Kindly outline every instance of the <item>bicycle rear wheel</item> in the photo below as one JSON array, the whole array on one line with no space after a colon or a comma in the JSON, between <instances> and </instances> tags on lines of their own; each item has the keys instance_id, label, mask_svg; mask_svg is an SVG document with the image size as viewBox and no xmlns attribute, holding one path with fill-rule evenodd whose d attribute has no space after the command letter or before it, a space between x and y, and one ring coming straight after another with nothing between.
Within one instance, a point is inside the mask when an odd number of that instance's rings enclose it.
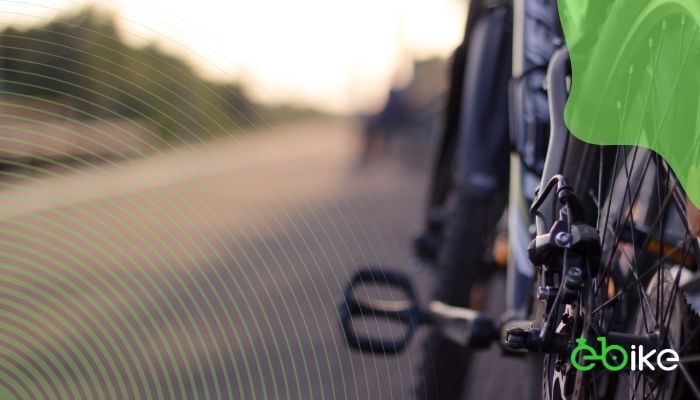
<instances>
[{"instance_id":1,"label":"bicycle rear wheel","mask_svg":"<svg viewBox=\"0 0 700 400\"><path fill-rule=\"evenodd\" d=\"M597 227L602 245L602 255L598 264L589 266L591 281L581 298L581 304L576 310L580 336L588 339L619 332L641 335L654 335L660 339L660 349L671 348L680 355L680 362L675 370L661 373L641 373L627 368L619 372L611 372L601 368L585 372L572 367L568 358L562 355L546 356L543 384L545 397L549 399L630 398L659 399L700 398L700 370L698 363L700 352L700 320L682 290L683 283L696 275L699 260L698 239L688 230L687 199L677 179L666 162L654 152L637 147L601 147L588 145L574 139L568 146L564 175L569 177L587 212L587 224Z\"/></svg>"}]
</instances>

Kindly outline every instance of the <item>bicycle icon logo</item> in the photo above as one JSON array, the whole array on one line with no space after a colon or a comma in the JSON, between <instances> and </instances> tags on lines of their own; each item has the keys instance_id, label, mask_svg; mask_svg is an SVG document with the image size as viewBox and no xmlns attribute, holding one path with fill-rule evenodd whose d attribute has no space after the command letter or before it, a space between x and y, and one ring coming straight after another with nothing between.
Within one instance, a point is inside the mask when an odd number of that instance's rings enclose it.
<instances>
[{"instance_id":1,"label":"bicycle icon logo","mask_svg":"<svg viewBox=\"0 0 700 400\"><path fill-rule=\"evenodd\" d=\"M580 338L576 339L577 345L572 352L570 357L572 365L577 369L583 371L588 371L592 369L596 366L596 362L600 361L605 368L610 371L616 372L625 368L628 362L629 358L628 352L622 347L618 345L607 345L607 339L604 337L598 337L597 340L600 344L600 354L597 353L596 349L588 344L585 338ZM579 353L580 354L583 365L579 362Z\"/></svg>"}]
</instances>

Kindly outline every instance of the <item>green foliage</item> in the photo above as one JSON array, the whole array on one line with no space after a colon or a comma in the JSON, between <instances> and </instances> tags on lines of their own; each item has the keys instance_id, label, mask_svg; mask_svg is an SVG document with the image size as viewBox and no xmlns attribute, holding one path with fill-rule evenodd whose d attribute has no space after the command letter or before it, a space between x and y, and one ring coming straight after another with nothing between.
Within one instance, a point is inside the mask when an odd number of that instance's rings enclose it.
<instances>
[{"instance_id":1,"label":"green foliage","mask_svg":"<svg viewBox=\"0 0 700 400\"><path fill-rule=\"evenodd\" d=\"M248 126L258 121L265 108L252 102L237 84L208 80L198 76L186 62L153 46L138 48L126 44L119 36L114 17L94 8L88 8L72 15L64 15L45 25L24 30L11 27L0 32L0 93L50 98L81 110L81 118L90 119L125 118L143 120L156 127L163 138L177 142L205 139L222 132Z\"/></svg>"}]
</instances>

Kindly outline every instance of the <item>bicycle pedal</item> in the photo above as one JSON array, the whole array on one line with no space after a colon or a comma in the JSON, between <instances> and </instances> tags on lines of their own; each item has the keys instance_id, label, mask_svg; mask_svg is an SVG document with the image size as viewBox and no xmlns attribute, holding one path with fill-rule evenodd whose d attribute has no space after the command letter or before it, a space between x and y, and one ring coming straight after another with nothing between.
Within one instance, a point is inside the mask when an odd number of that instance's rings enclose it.
<instances>
[{"instance_id":1,"label":"bicycle pedal","mask_svg":"<svg viewBox=\"0 0 700 400\"><path fill-rule=\"evenodd\" d=\"M346 286L343 299L338 306L341 325L346 341L350 346L358 350L372 353L393 354L401 352L410 341L416 328L423 324L425 319L419 306L417 295L409 277L404 273L381 268L366 268L357 270ZM362 330L370 326L377 326L378 320L384 320L402 326L401 333L398 337L388 332L380 332L377 336L375 332ZM371 287L390 293L397 291L401 294L400 299L382 298L368 298L364 296ZM364 320L364 323L354 324L359 320Z\"/></svg>"}]
</instances>

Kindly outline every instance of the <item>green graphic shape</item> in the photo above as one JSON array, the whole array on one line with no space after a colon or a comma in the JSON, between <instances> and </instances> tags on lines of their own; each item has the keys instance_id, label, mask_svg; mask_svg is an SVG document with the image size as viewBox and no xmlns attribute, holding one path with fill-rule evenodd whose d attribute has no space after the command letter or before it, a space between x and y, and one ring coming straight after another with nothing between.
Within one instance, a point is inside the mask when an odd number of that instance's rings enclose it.
<instances>
[{"instance_id":1,"label":"green graphic shape","mask_svg":"<svg viewBox=\"0 0 700 400\"><path fill-rule=\"evenodd\" d=\"M572 88L565 112L565 121L570 131L582 141L599 145L633 145L648 148L658 153L669 163L689 197L696 206L700 206L700 3L695 0L559 0L560 17L572 63Z\"/></svg>"},{"instance_id":2,"label":"green graphic shape","mask_svg":"<svg viewBox=\"0 0 700 400\"><path fill-rule=\"evenodd\" d=\"M600 342L600 354L598 354L595 348L587 344L587 340L583 338L576 339L577 346L575 347L570 356L570 360L572 364L577 370L584 371L588 371L592 369L596 366L596 362L600 361L604 367L609 371L616 372L621 371L627 365L629 358L627 351L619 345L607 345L607 337L597 337L597 341ZM580 356L584 364L578 362Z\"/></svg>"}]
</instances>

